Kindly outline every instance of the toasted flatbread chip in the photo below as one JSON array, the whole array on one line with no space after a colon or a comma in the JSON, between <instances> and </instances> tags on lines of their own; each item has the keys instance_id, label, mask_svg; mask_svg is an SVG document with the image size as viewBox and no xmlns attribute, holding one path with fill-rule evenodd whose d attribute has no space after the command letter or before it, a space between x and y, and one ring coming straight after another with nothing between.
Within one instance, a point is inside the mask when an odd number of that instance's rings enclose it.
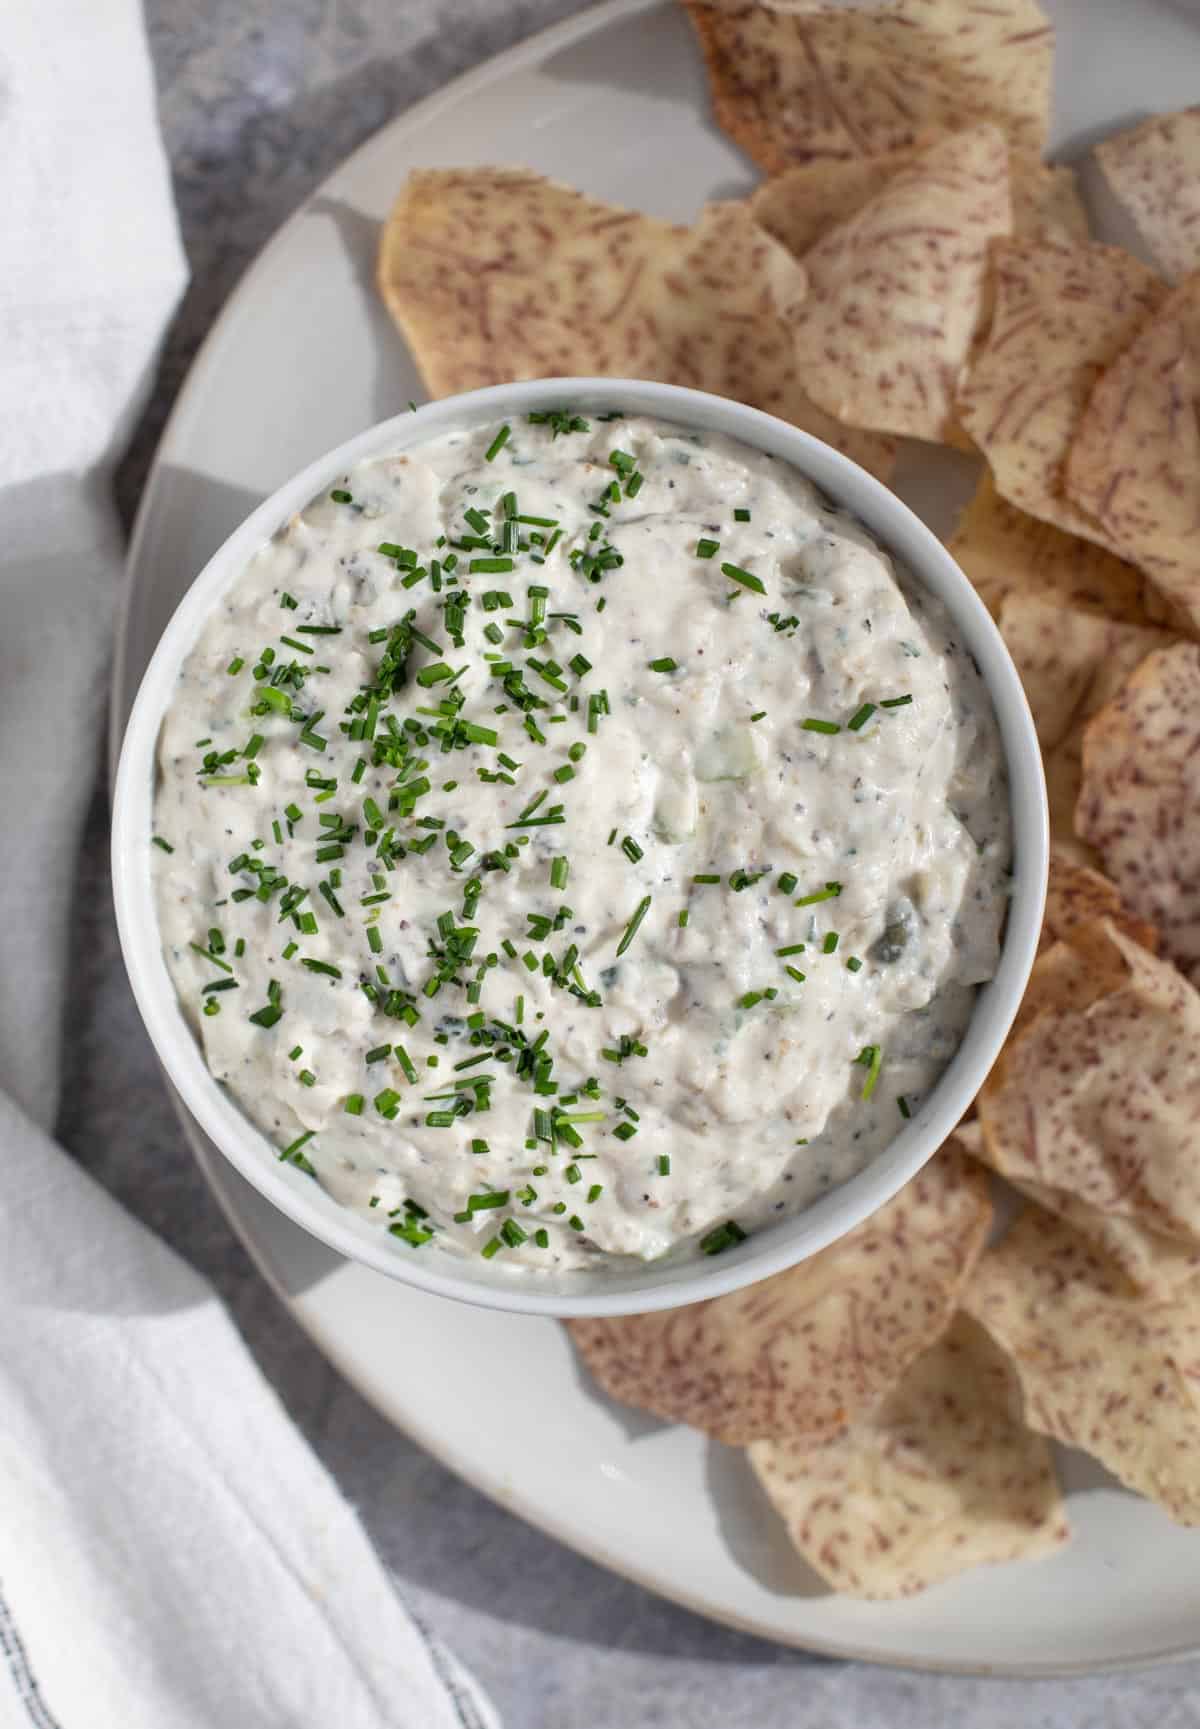
<instances>
[{"instance_id":1,"label":"toasted flatbread chip","mask_svg":"<svg viewBox=\"0 0 1200 1729\"><path fill-rule=\"evenodd\" d=\"M1083 733L1081 779L1076 811L1076 831L1095 849L1128 906L1160 929L1164 951L1196 983L1200 982L1200 645L1180 641L1146 657L1108 703L1091 716Z\"/></svg>"},{"instance_id":2,"label":"toasted flatbread chip","mask_svg":"<svg viewBox=\"0 0 1200 1729\"><path fill-rule=\"evenodd\" d=\"M1019 1386L1006 1356L974 1321L960 1313L944 1336L916 1361L881 1405L829 1442L815 1447L787 1440L761 1440L750 1445L748 1459L799 1552L836 1591L863 1599L887 1599L910 1595L977 1565L1030 1558L1055 1550L1068 1540L1069 1530L1047 1442L1022 1424Z\"/></svg>"},{"instance_id":3,"label":"toasted flatbread chip","mask_svg":"<svg viewBox=\"0 0 1200 1729\"><path fill-rule=\"evenodd\" d=\"M1018 238L1042 238L1058 244L1074 245L1087 243L1090 237L1090 223L1080 196L1075 171L1067 165L1050 166L1022 151L1013 151L1010 160L1010 172L1014 235Z\"/></svg>"},{"instance_id":4,"label":"toasted flatbread chip","mask_svg":"<svg viewBox=\"0 0 1200 1729\"><path fill-rule=\"evenodd\" d=\"M976 1101L987 1163L1011 1181L1034 1184L1052 1207L1055 1192L1085 1203L1092 1212L1132 1220L1155 1232L1200 1246L1200 1163L1194 1153L1200 1115L1200 995L1169 962L1157 958L1105 921L1074 928L1066 942L1037 961L1030 990L1039 1008L1010 1038Z\"/></svg>"},{"instance_id":5,"label":"toasted flatbread chip","mask_svg":"<svg viewBox=\"0 0 1200 1729\"><path fill-rule=\"evenodd\" d=\"M763 182L751 196L750 207L756 220L797 258L802 258L830 228L854 215L919 154L920 146L882 156L822 162L793 167ZM1089 239L1088 219L1078 193L1075 172L1068 167L1049 167L1021 152L1009 152L1013 234L1020 237L1041 236L1067 245Z\"/></svg>"},{"instance_id":6,"label":"toasted flatbread chip","mask_svg":"<svg viewBox=\"0 0 1200 1729\"><path fill-rule=\"evenodd\" d=\"M1012 232L1007 145L997 126L980 126L942 138L918 153L851 217L831 228L803 255L809 290L792 315L797 355L807 391L820 406L846 424L942 442L952 430L954 395L960 373L985 312L989 241Z\"/></svg>"},{"instance_id":7,"label":"toasted flatbread chip","mask_svg":"<svg viewBox=\"0 0 1200 1729\"><path fill-rule=\"evenodd\" d=\"M647 378L700 388L763 408L835 445L874 473L886 476L895 453L890 441L843 427L816 407L802 388L786 314L807 290L803 269L754 223L744 203L711 204L690 229L595 201L533 173L514 169L454 169L412 173L384 227L379 262L379 287L433 396L505 381L545 376L596 375Z\"/></svg>"},{"instance_id":8,"label":"toasted flatbread chip","mask_svg":"<svg viewBox=\"0 0 1200 1729\"><path fill-rule=\"evenodd\" d=\"M566 1323L585 1366L608 1395L670 1420L685 1422L733 1445L767 1437L823 1441L877 1402L947 1326L964 1283L981 1250L992 1215L986 1174L950 1145L869 1221L808 1261L740 1291L678 1310L617 1318L576 1320Z\"/></svg>"},{"instance_id":9,"label":"toasted flatbread chip","mask_svg":"<svg viewBox=\"0 0 1200 1729\"><path fill-rule=\"evenodd\" d=\"M1095 383L1161 302L1165 287L1147 267L1119 249L1096 245L1066 247L1039 241L996 242L994 249L994 305L989 330L972 357L958 395L958 418L987 457L1000 495L1031 514L1117 551L1108 532L1064 493L1064 465Z\"/></svg>"},{"instance_id":10,"label":"toasted flatbread chip","mask_svg":"<svg viewBox=\"0 0 1200 1729\"><path fill-rule=\"evenodd\" d=\"M1192 634L1200 633L1200 272L1183 281L1098 380L1075 432L1065 469L1066 489L1074 505L1093 516L1114 547L1136 562L1187 620Z\"/></svg>"},{"instance_id":11,"label":"toasted flatbread chip","mask_svg":"<svg viewBox=\"0 0 1200 1729\"><path fill-rule=\"evenodd\" d=\"M1015 1184L1021 1193L1077 1230L1095 1250L1112 1262L1138 1290L1162 1295L1200 1271L1200 1246L1185 1239L1167 1237L1155 1231L1137 1219L1101 1212L1074 1196L1024 1181Z\"/></svg>"},{"instance_id":12,"label":"toasted flatbread chip","mask_svg":"<svg viewBox=\"0 0 1200 1729\"><path fill-rule=\"evenodd\" d=\"M1200 107L1153 117L1133 128L1113 135L1095 146L1095 155L1112 190L1131 213L1139 231L1166 277L1175 281L1200 268Z\"/></svg>"},{"instance_id":13,"label":"toasted flatbread chip","mask_svg":"<svg viewBox=\"0 0 1200 1729\"><path fill-rule=\"evenodd\" d=\"M1033 596L1011 593L1001 604L999 625L1024 685L1042 747L1048 786L1052 834L1068 855L1080 863L1096 865L1096 853L1075 839L1074 820L1080 785L1083 730L1088 718L1112 698L1145 655L1175 640L1167 631L1117 622Z\"/></svg>"},{"instance_id":14,"label":"toasted flatbread chip","mask_svg":"<svg viewBox=\"0 0 1200 1729\"><path fill-rule=\"evenodd\" d=\"M1075 861L1058 845L1051 847L1049 876L1039 953L1056 943L1066 940L1082 926L1106 919L1132 940L1155 954L1158 949L1158 932L1153 924L1136 916L1125 904L1116 885L1100 873Z\"/></svg>"},{"instance_id":15,"label":"toasted flatbread chip","mask_svg":"<svg viewBox=\"0 0 1200 1729\"><path fill-rule=\"evenodd\" d=\"M1167 1295L1137 1291L1122 1272L1065 1223L1038 1208L1028 1208L998 1244L983 1256L962 1303L1010 1356L1022 1388L1024 1421L1036 1431L1092 1454L1131 1489L1159 1503L1181 1524L1200 1524L1200 1473L1195 1469L1200 1440L1200 1276L1172 1286Z\"/></svg>"},{"instance_id":16,"label":"toasted flatbread chip","mask_svg":"<svg viewBox=\"0 0 1200 1729\"><path fill-rule=\"evenodd\" d=\"M1036 595L1075 609L1133 623L1147 623L1143 608L1143 580L1137 569L1102 548L1032 516L1001 498L989 473L985 473L947 545L994 616L1008 594Z\"/></svg>"},{"instance_id":17,"label":"toasted flatbread chip","mask_svg":"<svg viewBox=\"0 0 1200 1729\"><path fill-rule=\"evenodd\" d=\"M1164 1236L1134 1218L1099 1211L1075 1196L1028 1181L1009 1179L1023 1196L1076 1228L1095 1249L1112 1260L1138 1290L1165 1292L1200 1270L1200 1248L1192 1241ZM1015 1031L1023 1030L1042 1006L1055 999L1064 1002L1063 990L1069 988L1073 968L1067 967L1048 977L1041 966L1015 1023ZM989 1161L980 1120L976 1117L956 1128L954 1140L966 1153L987 1165ZM1045 966L1054 968L1061 956L1075 956L1064 942L1046 951Z\"/></svg>"},{"instance_id":18,"label":"toasted flatbread chip","mask_svg":"<svg viewBox=\"0 0 1200 1729\"><path fill-rule=\"evenodd\" d=\"M849 8L832 0L786 0L785 4L740 5L734 0L684 0L705 56L715 117L724 131L769 174L796 163L879 155L909 147L930 131L951 131L967 120L1000 125L1013 145L1040 156L1046 144L1053 48L1053 30L1035 0L899 0L887 6Z\"/></svg>"}]
</instances>

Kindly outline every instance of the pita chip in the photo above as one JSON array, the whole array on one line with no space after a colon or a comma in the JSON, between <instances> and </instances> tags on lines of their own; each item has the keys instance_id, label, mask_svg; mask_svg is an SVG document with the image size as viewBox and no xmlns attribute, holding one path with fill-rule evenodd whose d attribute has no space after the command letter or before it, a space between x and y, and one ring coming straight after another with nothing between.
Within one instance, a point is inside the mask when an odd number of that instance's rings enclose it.
<instances>
[{"instance_id":1,"label":"pita chip","mask_svg":"<svg viewBox=\"0 0 1200 1729\"><path fill-rule=\"evenodd\" d=\"M983 1256L962 1303L1009 1355L1022 1389L1024 1422L1039 1432L1092 1454L1129 1488L1157 1502L1182 1525L1200 1524L1200 1475L1194 1467L1200 1443L1200 1275L1173 1285L1166 1294L1136 1290L1120 1269L1063 1221L1037 1208L1028 1208L1000 1242Z\"/></svg>"},{"instance_id":2,"label":"pita chip","mask_svg":"<svg viewBox=\"0 0 1200 1729\"><path fill-rule=\"evenodd\" d=\"M1167 631L1121 622L1060 605L1051 599L1012 593L1001 603L999 625L1022 680L1043 750L1053 837L1077 863L1096 865L1096 854L1076 840L1074 823L1080 785L1084 727L1092 715L1112 698L1145 655L1174 641Z\"/></svg>"},{"instance_id":3,"label":"pita chip","mask_svg":"<svg viewBox=\"0 0 1200 1729\"><path fill-rule=\"evenodd\" d=\"M1039 241L998 242L993 249L994 305L989 329L970 360L958 394L958 418L989 461L998 492L1014 505L1061 528L1117 550L1108 531L1064 492L1064 465L1097 380L1159 305L1165 288L1148 268L1120 249L1095 245L1066 247Z\"/></svg>"},{"instance_id":4,"label":"pita chip","mask_svg":"<svg viewBox=\"0 0 1200 1729\"><path fill-rule=\"evenodd\" d=\"M1056 943L1068 941L1075 930L1099 920L1108 920L1132 940L1154 953L1158 951L1158 933L1153 925L1133 914L1125 904L1116 885L1098 872L1075 861L1058 846L1052 846L1047 894L1039 952Z\"/></svg>"},{"instance_id":5,"label":"pita chip","mask_svg":"<svg viewBox=\"0 0 1200 1729\"><path fill-rule=\"evenodd\" d=\"M601 1388L616 1400L692 1426L733 1445L768 1436L812 1443L827 1439L880 1399L948 1324L961 1289L984 1244L992 1213L986 1174L950 1144L872 1218L840 1241L793 1268L744 1289L681 1309L612 1319L581 1319L566 1323L582 1360Z\"/></svg>"},{"instance_id":6,"label":"pita chip","mask_svg":"<svg viewBox=\"0 0 1200 1729\"><path fill-rule=\"evenodd\" d=\"M1156 261L1169 280L1176 281L1200 268L1200 107L1152 117L1135 127L1110 136L1095 146L1094 154L1113 192L1129 211Z\"/></svg>"},{"instance_id":7,"label":"pita chip","mask_svg":"<svg viewBox=\"0 0 1200 1729\"><path fill-rule=\"evenodd\" d=\"M916 1361L883 1403L825 1445L813 1447L783 1439L751 1443L749 1461L799 1552L833 1589L856 1598L886 1599L910 1595L977 1565L1034 1557L1054 1551L1069 1539L1067 1521L1047 1443L1022 1423L1019 1386L1007 1358L976 1323L960 1313L944 1336Z\"/></svg>"},{"instance_id":8,"label":"pita chip","mask_svg":"<svg viewBox=\"0 0 1200 1729\"><path fill-rule=\"evenodd\" d=\"M1066 465L1066 488L1073 505L1093 517L1114 547L1138 564L1151 578L1177 613L1185 618L1191 634L1200 634L1200 272L1186 279L1137 333L1096 384L1077 428Z\"/></svg>"},{"instance_id":9,"label":"pita chip","mask_svg":"<svg viewBox=\"0 0 1200 1729\"><path fill-rule=\"evenodd\" d=\"M717 124L769 174L794 164L880 155L910 147L930 132L953 131L966 119L998 125L1012 144L1040 157L1047 137L1053 50L1053 29L1035 0L897 0L886 6L848 7L833 0L786 0L773 4L739 4L734 0L684 0L705 58Z\"/></svg>"},{"instance_id":10,"label":"pita chip","mask_svg":"<svg viewBox=\"0 0 1200 1729\"><path fill-rule=\"evenodd\" d=\"M378 268L380 290L433 396L515 379L578 375L643 377L707 390L762 408L833 444L877 475L887 475L895 453L889 441L844 427L816 407L802 386L786 316L807 292L803 268L753 222L745 203L710 204L691 229L604 204L529 171L517 169L469 168L419 171L410 175L384 228Z\"/></svg>"},{"instance_id":11,"label":"pita chip","mask_svg":"<svg viewBox=\"0 0 1200 1729\"><path fill-rule=\"evenodd\" d=\"M1091 1211L1132 1220L1158 1233L1200 1246L1200 1164L1194 1150L1200 1115L1200 996L1170 963L1156 957L1105 922L1075 928L1064 945L1070 966L1053 949L1036 962L1030 995L1040 1006L1011 1036L978 1097L977 1108L987 1162L1004 1177L1084 1202Z\"/></svg>"},{"instance_id":12,"label":"pita chip","mask_svg":"<svg viewBox=\"0 0 1200 1729\"><path fill-rule=\"evenodd\" d=\"M851 217L828 229L803 256L809 291L791 316L798 360L807 391L822 408L846 424L938 442L951 435L955 388L986 307L989 241L1012 231L1007 146L998 127L982 126L941 139L918 153Z\"/></svg>"},{"instance_id":13,"label":"pita chip","mask_svg":"<svg viewBox=\"0 0 1200 1729\"><path fill-rule=\"evenodd\" d=\"M920 154L919 147L876 157L852 158L793 167L763 182L751 196L750 207L756 220L797 258L802 258L831 227L850 218ZM1068 167L1049 167L1022 152L1009 152L1013 234L1019 237L1039 236L1066 244L1088 240L1088 217L1079 198L1074 171Z\"/></svg>"},{"instance_id":14,"label":"pita chip","mask_svg":"<svg viewBox=\"0 0 1200 1729\"><path fill-rule=\"evenodd\" d=\"M1077 610L1132 623L1147 623L1143 608L1143 578L1136 568L1093 543L1067 533L1013 506L1001 497L990 474L986 471L947 545L994 616L1008 595L1035 596Z\"/></svg>"},{"instance_id":15,"label":"pita chip","mask_svg":"<svg viewBox=\"0 0 1200 1729\"><path fill-rule=\"evenodd\" d=\"M1089 718L1082 739L1081 779L1076 812L1076 830L1096 851L1130 909L1159 928L1164 950L1194 983L1200 982L1200 646L1180 641L1147 656L1112 698Z\"/></svg>"}]
</instances>

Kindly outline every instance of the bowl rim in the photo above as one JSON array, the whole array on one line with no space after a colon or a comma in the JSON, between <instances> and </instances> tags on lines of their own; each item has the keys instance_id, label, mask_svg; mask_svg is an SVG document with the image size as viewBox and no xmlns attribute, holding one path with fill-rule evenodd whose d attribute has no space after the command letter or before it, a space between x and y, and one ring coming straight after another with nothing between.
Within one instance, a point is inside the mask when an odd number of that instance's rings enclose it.
<instances>
[{"instance_id":1,"label":"bowl rim","mask_svg":"<svg viewBox=\"0 0 1200 1729\"><path fill-rule=\"evenodd\" d=\"M960 567L920 518L881 482L823 441L758 409L701 391L651 381L566 377L491 386L432 402L377 423L319 456L261 502L217 549L183 594L150 658L126 725L114 790L111 853L114 901L121 951L135 1000L160 1062L189 1111L224 1157L292 1221L341 1255L433 1294L510 1312L557 1317L653 1312L725 1294L805 1260L868 1218L919 1171L960 1121L999 1052L1020 1004L1040 937L1049 858L1047 797L1040 747L1019 676L993 620ZM722 433L786 461L859 522L946 606L980 669L997 718L1008 775L1015 861L1008 918L997 974L979 993L961 1043L936 1085L893 1141L847 1182L717 1258L647 1263L644 1269L546 1275L500 1268L439 1251L406 1254L289 1165L208 1069L170 977L159 936L151 872L152 813L159 729L180 669L219 598L284 522L357 462L417 447L450 430L566 405L599 414L614 408Z\"/></svg>"}]
</instances>

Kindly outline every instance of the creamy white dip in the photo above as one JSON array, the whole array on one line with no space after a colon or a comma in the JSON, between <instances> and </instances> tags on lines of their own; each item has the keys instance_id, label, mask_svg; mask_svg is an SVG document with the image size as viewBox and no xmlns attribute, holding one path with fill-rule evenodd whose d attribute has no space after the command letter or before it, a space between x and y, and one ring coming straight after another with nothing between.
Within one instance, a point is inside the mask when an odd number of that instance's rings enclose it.
<instances>
[{"instance_id":1,"label":"creamy white dip","mask_svg":"<svg viewBox=\"0 0 1200 1729\"><path fill-rule=\"evenodd\" d=\"M339 1200L394 1232L398 1254L441 1246L533 1270L722 1247L848 1178L896 1135L958 1047L978 984L994 973L1007 892L1009 805L997 728L983 682L943 609L793 469L736 442L645 419L582 420L568 415L455 434L348 474L265 545L215 611L184 667L159 743L157 905L166 957L210 1069L279 1148Z\"/></svg>"}]
</instances>

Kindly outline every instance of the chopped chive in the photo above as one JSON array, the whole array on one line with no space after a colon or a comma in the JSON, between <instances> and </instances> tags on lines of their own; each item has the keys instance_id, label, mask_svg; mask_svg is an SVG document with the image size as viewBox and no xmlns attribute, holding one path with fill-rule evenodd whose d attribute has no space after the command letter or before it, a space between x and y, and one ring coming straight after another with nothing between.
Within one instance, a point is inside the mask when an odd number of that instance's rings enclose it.
<instances>
[{"instance_id":1,"label":"chopped chive","mask_svg":"<svg viewBox=\"0 0 1200 1729\"><path fill-rule=\"evenodd\" d=\"M801 942L776 948L774 952L778 957L783 958L789 957L796 954L804 952L805 948L805 944Z\"/></svg>"},{"instance_id":2,"label":"chopped chive","mask_svg":"<svg viewBox=\"0 0 1200 1729\"><path fill-rule=\"evenodd\" d=\"M173 845L160 836L156 835L152 837L152 844L156 846L166 853L171 854L175 849Z\"/></svg>"},{"instance_id":3,"label":"chopped chive","mask_svg":"<svg viewBox=\"0 0 1200 1729\"><path fill-rule=\"evenodd\" d=\"M359 1093L347 1095L342 1106L345 1113L354 1116L360 1116L363 1112L365 1100L363 1095Z\"/></svg>"},{"instance_id":4,"label":"chopped chive","mask_svg":"<svg viewBox=\"0 0 1200 1729\"><path fill-rule=\"evenodd\" d=\"M749 509L745 508L735 508L734 513L734 520L742 522L749 522L751 519L751 513Z\"/></svg>"},{"instance_id":5,"label":"chopped chive","mask_svg":"<svg viewBox=\"0 0 1200 1729\"><path fill-rule=\"evenodd\" d=\"M719 1253L744 1240L747 1234L735 1221L729 1220L701 1237L699 1246L702 1252L711 1255Z\"/></svg>"},{"instance_id":6,"label":"chopped chive","mask_svg":"<svg viewBox=\"0 0 1200 1729\"><path fill-rule=\"evenodd\" d=\"M631 862L639 862L644 855L644 851L632 836L626 835L621 842L621 849Z\"/></svg>"},{"instance_id":7,"label":"chopped chive","mask_svg":"<svg viewBox=\"0 0 1200 1729\"><path fill-rule=\"evenodd\" d=\"M862 969L863 963L859 957L855 956L849 956L845 963L846 969L852 973L857 973Z\"/></svg>"},{"instance_id":8,"label":"chopped chive","mask_svg":"<svg viewBox=\"0 0 1200 1729\"><path fill-rule=\"evenodd\" d=\"M900 1113L907 1121L911 1116L911 1110L907 1098L903 1095L899 1095L897 1101Z\"/></svg>"},{"instance_id":9,"label":"chopped chive","mask_svg":"<svg viewBox=\"0 0 1200 1729\"><path fill-rule=\"evenodd\" d=\"M510 1199L510 1190L501 1191L486 1191L472 1194L468 1197L467 1206L468 1212L472 1214L479 1211L483 1211L506 1206Z\"/></svg>"},{"instance_id":10,"label":"chopped chive","mask_svg":"<svg viewBox=\"0 0 1200 1729\"><path fill-rule=\"evenodd\" d=\"M822 952L825 954L830 954L836 951L840 940L839 933L835 932L828 932L825 937L822 946Z\"/></svg>"},{"instance_id":11,"label":"chopped chive","mask_svg":"<svg viewBox=\"0 0 1200 1729\"><path fill-rule=\"evenodd\" d=\"M669 1154L664 1154L659 1156L657 1163L658 1174L665 1176L670 1174L671 1168L671 1160Z\"/></svg>"},{"instance_id":12,"label":"chopped chive","mask_svg":"<svg viewBox=\"0 0 1200 1729\"><path fill-rule=\"evenodd\" d=\"M847 724L848 730L859 731L876 711L876 705L865 701L855 713Z\"/></svg>"},{"instance_id":13,"label":"chopped chive","mask_svg":"<svg viewBox=\"0 0 1200 1729\"><path fill-rule=\"evenodd\" d=\"M822 734L831 735L838 734L841 730L840 724L835 722L813 717L806 717L802 723L802 729Z\"/></svg>"},{"instance_id":14,"label":"chopped chive","mask_svg":"<svg viewBox=\"0 0 1200 1729\"><path fill-rule=\"evenodd\" d=\"M719 549L719 541L703 537L696 542L695 555L703 559L711 559Z\"/></svg>"},{"instance_id":15,"label":"chopped chive","mask_svg":"<svg viewBox=\"0 0 1200 1729\"><path fill-rule=\"evenodd\" d=\"M550 881L552 887L561 891L566 888L569 874L569 862L566 857L558 856L552 860L550 870Z\"/></svg>"},{"instance_id":16,"label":"chopped chive","mask_svg":"<svg viewBox=\"0 0 1200 1729\"><path fill-rule=\"evenodd\" d=\"M803 983L806 979L806 974L791 965L785 967L785 973L797 983Z\"/></svg>"},{"instance_id":17,"label":"chopped chive","mask_svg":"<svg viewBox=\"0 0 1200 1729\"><path fill-rule=\"evenodd\" d=\"M761 579L757 576L732 563L723 562L720 567L723 575L745 588L757 593L765 595L766 589Z\"/></svg>"},{"instance_id":18,"label":"chopped chive","mask_svg":"<svg viewBox=\"0 0 1200 1729\"><path fill-rule=\"evenodd\" d=\"M689 912L687 908L684 908L679 911L677 919L678 927L682 929L687 927L689 922Z\"/></svg>"},{"instance_id":19,"label":"chopped chive","mask_svg":"<svg viewBox=\"0 0 1200 1729\"><path fill-rule=\"evenodd\" d=\"M618 958L626 952L633 940L652 903L652 896L647 895L639 903L627 925L616 952Z\"/></svg>"},{"instance_id":20,"label":"chopped chive","mask_svg":"<svg viewBox=\"0 0 1200 1729\"><path fill-rule=\"evenodd\" d=\"M498 431L485 453L485 460L489 462L494 461L509 439L511 432L511 427L509 423L505 423Z\"/></svg>"},{"instance_id":21,"label":"chopped chive","mask_svg":"<svg viewBox=\"0 0 1200 1729\"><path fill-rule=\"evenodd\" d=\"M722 881L719 873L703 873L701 874L695 874L692 879L693 883L698 884L718 884Z\"/></svg>"},{"instance_id":22,"label":"chopped chive","mask_svg":"<svg viewBox=\"0 0 1200 1729\"><path fill-rule=\"evenodd\" d=\"M864 1101L869 1100L873 1093L881 1070L883 1057L881 1046L870 1045L863 1048L854 1060L856 1064L864 1066L869 1070L861 1096Z\"/></svg>"},{"instance_id":23,"label":"chopped chive","mask_svg":"<svg viewBox=\"0 0 1200 1729\"><path fill-rule=\"evenodd\" d=\"M672 673L677 670L678 664L673 658L664 656L648 662L649 669L661 673Z\"/></svg>"},{"instance_id":24,"label":"chopped chive","mask_svg":"<svg viewBox=\"0 0 1200 1729\"><path fill-rule=\"evenodd\" d=\"M912 703L913 699L912 694L906 694L898 697L887 699L882 699L881 706L890 709L908 705Z\"/></svg>"},{"instance_id":25,"label":"chopped chive","mask_svg":"<svg viewBox=\"0 0 1200 1729\"><path fill-rule=\"evenodd\" d=\"M282 1150L279 1156L281 1162L291 1162L296 1164L312 1174L312 1167L308 1160L301 1156L301 1150L308 1142L314 1138L316 1131L309 1129L296 1138L289 1146Z\"/></svg>"},{"instance_id":26,"label":"chopped chive","mask_svg":"<svg viewBox=\"0 0 1200 1729\"><path fill-rule=\"evenodd\" d=\"M824 889L797 899L793 904L797 907L804 907L821 903L839 896L842 891L842 884L835 882L827 882Z\"/></svg>"}]
</instances>

